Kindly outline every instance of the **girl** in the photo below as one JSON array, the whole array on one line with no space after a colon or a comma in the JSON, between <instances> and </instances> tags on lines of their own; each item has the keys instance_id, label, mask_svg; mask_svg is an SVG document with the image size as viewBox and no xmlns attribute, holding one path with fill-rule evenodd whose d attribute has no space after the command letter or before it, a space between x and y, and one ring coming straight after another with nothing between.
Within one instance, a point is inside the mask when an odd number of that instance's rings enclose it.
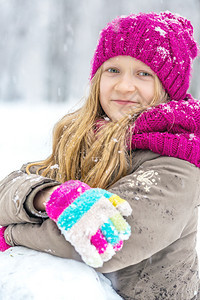
<instances>
[{"instance_id":1,"label":"girl","mask_svg":"<svg viewBox=\"0 0 200 300\"><path fill-rule=\"evenodd\" d=\"M133 15L116 18L102 30L92 62L90 94L84 106L76 112L66 116L55 125L52 153L50 157L43 161L26 165L19 171L12 173L1 182L0 191L0 215L2 252L11 246L20 245L59 256L83 261L95 267L110 279L115 290L125 299L146 300L151 299L174 299L183 300L196 299L199 287L198 266L196 250L196 236L200 187L200 103L187 93L190 78L192 61L198 55L198 47L193 38L193 29L191 23L183 17L167 12L158 14L153 13ZM126 215L126 220L121 215ZM131 236L129 224L132 230Z\"/></svg>"}]
</instances>

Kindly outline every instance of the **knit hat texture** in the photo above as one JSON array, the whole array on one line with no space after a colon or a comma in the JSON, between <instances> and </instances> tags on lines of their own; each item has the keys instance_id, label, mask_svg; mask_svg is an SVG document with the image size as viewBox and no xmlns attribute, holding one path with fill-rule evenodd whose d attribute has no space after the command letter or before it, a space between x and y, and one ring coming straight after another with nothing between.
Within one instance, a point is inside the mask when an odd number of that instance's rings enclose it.
<instances>
[{"instance_id":1,"label":"knit hat texture","mask_svg":"<svg viewBox=\"0 0 200 300\"><path fill-rule=\"evenodd\" d=\"M125 55L133 57L148 65L157 75L166 91L172 100L177 100L184 99L189 87L192 61L198 54L198 47L193 37L193 28L190 21L178 15L167 11L159 14L153 13L146 13L134 14L127 16L117 17L102 30L97 45L91 64L91 72L90 79L92 79L98 69L106 60L119 55Z\"/></svg>"}]
</instances>

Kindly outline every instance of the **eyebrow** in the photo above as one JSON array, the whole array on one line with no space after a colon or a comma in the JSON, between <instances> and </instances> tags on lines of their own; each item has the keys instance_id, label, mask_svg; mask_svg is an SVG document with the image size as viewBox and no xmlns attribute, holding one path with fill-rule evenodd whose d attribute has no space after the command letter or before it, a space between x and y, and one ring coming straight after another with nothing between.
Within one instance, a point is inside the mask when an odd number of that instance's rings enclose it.
<instances>
[{"instance_id":1,"label":"eyebrow","mask_svg":"<svg viewBox=\"0 0 200 300\"><path fill-rule=\"evenodd\" d=\"M155 75L155 72L147 65L146 65L142 62L138 60L135 61L136 65L134 67L136 68L143 69L148 72L153 73L151 74ZM119 63L119 61L115 61L109 62L108 60L104 62L103 66L103 70L107 68L108 67L115 67L120 68L121 64L122 64L124 63ZM143 65L137 65L138 63L141 64Z\"/></svg>"}]
</instances>

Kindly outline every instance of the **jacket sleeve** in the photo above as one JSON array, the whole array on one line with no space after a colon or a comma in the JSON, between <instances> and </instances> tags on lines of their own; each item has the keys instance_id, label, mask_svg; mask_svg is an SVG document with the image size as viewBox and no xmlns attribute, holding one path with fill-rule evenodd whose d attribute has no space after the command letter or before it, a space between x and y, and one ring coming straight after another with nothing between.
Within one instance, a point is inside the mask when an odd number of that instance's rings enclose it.
<instances>
[{"instance_id":1,"label":"jacket sleeve","mask_svg":"<svg viewBox=\"0 0 200 300\"><path fill-rule=\"evenodd\" d=\"M132 230L131 236L122 249L109 261L98 271L105 273L113 272L131 265L134 265L150 257L156 253L162 250L179 239L184 238L184 230L188 225L195 208L199 203L200 169L190 163L176 158L166 157L160 157L145 162L133 173L121 179L110 188L110 192L115 193L128 201L132 208L132 215L126 219L131 226Z\"/></svg>"},{"instance_id":2,"label":"jacket sleeve","mask_svg":"<svg viewBox=\"0 0 200 300\"><path fill-rule=\"evenodd\" d=\"M168 157L159 157L144 162L131 174L122 178L109 189L110 192L114 193L127 200L133 209L132 215L126 219L132 227L132 234L128 241L124 242L124 247L98 270L103 273L113 272L138 263L150 257L174 242L183 237L185 228L197 203L200 179L199 169L193 165L185 161L179 159ZM38 189L42 189L46 184L59 184L46 178L40 178L24 174L19 181L24 183L26 192L21 191L20 184L11 186L11 190L6 192L9 194L8 201L13 203L9 205L16 216L11 218L8 209L6 220L12 218L12 223L21 223L25 222L27 224L17 224L8 226L5 232L10 245L22 245L37 250L51 253L53 255L80 260L79 256L74 249L64 238L53 221L49 219L35 218L31 219L23 208L23 204L27 196L31 201L34 191ZM16 194L16 190L21 197L19 213L16 207L15 203L12 199ZM1 217L0 224L4 225L10 223L7 221L2 224L2 215ZM2 191L3 186L1 184L1 196L5 194ZM6 199L0 201L5 205ZM29 183L33 179L38 181Z\"/></svg>"},{"instance_id":3,"label":"jacket sleeve","mask_svg":"<svg viewBox=\"0 0 200 300\"><path fill-rule=\"evenodd\" d=\"M29 222L30 223L42 223L42 218L47 217L46 213L39 212L35 210L33 206L29 205L30 214L26 208L26 203L28 200L31 204L33 199L37 192L47 187L58 185L59 183L48 178L33 174L28 175L27 173L22 170L13 172L0 182L0 225L5 226L10 224L23 223ZM28 199L31 198L31 200Z\"/></svg>"},{"instance_id":4,"label":"jacket sleeve","mask_svg":"<svg viewBox=\"0 0 200 300\"><path fill-rule=\"evenodd\" d=\"M21 170L13 172L0 182L0 225L7 226L4 235L7 243L12 246L20 245L36 250L50 253L57 256L75 259L81 261L80 257L70 243L67 242L55 223L47 216L46 212L40 212L35 209L33 205L33 200L38 191L45 189L43 188L59 185L60 183L51 179L34 174L36 170L35 168L30 169L33 174L28 175L25 171L25 164Z\"/></svg>"}]
</instances>

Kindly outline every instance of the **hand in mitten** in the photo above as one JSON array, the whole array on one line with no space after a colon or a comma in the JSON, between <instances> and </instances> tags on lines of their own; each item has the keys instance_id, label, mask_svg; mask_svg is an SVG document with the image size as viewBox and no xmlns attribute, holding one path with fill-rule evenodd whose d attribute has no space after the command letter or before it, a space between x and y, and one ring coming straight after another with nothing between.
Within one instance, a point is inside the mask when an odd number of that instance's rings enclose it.
<instances>
[{"instance_id":1,"label":"hand in mitten","mask_svg":"<svg viewBox=\"0 0 200 300\"><path fill-rule=\"evenodd\" d=\"M49 201L46 202L46 209L48 216L56 222L59 229L60 229L66 240L70 242L81 256L85 263L93 267L101 267L104 261L108 261L115 253L117 251L121 249L123 245L123 240L126 240L130 237L131 229L129 225L121 215L127 216L131 214L132 210L129 204L118 196L111 193L105 190L97 188L91 188L86 184L79 181L71 180L59 186L51 195Z\"/></svg>"},{"instance_id":2,"label":"hand in mitten","mask_svg":"<svg viewBox=\"0 0 200 300\"><path fill-rule=\"evenodd\" d=\"M0 225L0 251L3 252L9 248L12 247L6 243L4 236L4 234L6 227L1 227Z\"/></svg>"}]
</instances>

